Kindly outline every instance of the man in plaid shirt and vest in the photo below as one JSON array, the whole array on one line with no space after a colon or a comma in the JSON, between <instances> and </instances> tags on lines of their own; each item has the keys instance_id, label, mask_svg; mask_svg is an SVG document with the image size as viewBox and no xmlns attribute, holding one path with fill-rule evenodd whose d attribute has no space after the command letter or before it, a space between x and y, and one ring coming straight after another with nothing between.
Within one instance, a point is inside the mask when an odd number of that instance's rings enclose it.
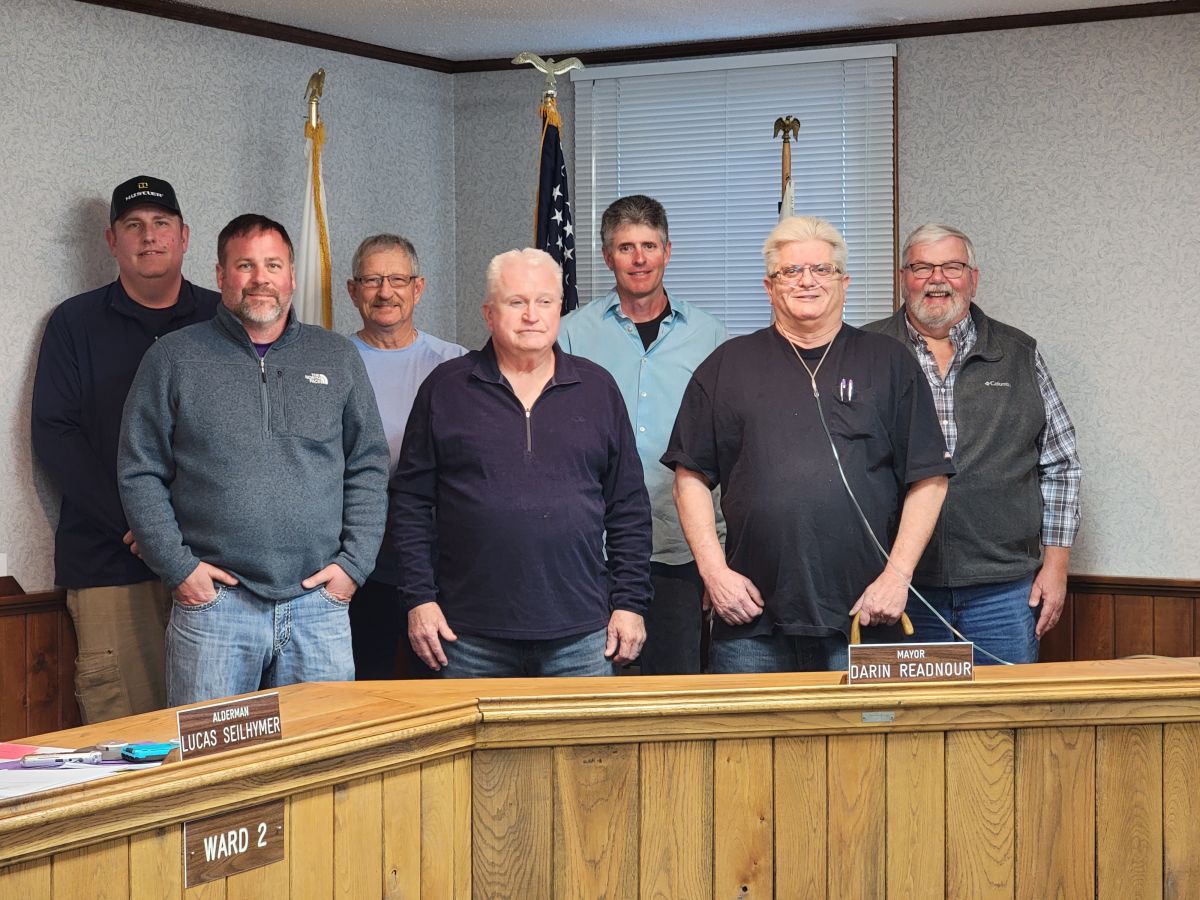
<instances>
[{"instance_id":1,"label":"man in plaid shirt and vest","mask_svg":"<svg viewBox=\"0 0 1200 900\"><path fill-rule=\"evenodd\" d=\"M947 444L956 468L934 535L913 575L913 585L962 635L1004 662L1036 663L1040 638L1057 623L1065 600L1069 552L1079 526L1080 467L1074 429L1033 337L988 317L973 301L980 279L973 246L967 234L948 226L928 223L916 229L904 243L899 277L904 305L892 316L864 327L899 339L913 352L928 379ZM952 640L951 634L923 603L911 596L906 609L920 641ZM996 662L977 653L977 663Z\"/></svg>"}]
</instances>

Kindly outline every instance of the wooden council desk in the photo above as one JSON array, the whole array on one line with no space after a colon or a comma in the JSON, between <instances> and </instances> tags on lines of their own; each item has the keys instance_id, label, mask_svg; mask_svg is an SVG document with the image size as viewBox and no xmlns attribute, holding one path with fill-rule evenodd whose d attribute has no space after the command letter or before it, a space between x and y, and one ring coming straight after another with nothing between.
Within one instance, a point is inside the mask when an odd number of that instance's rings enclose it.
<instances>
[{"instance_id":1,"label":"wooden council desk","mask_svg":"<svg viewBox=\"0 0 1200 900\"><path fill-rule=\"evenodd\" d=\"M9 802L0 807L0 898L280 897L563 898L780 898L1200 897L1200 659L1149 658L980 670L974 684L842 686L837 673L756 676L307 684L281 690L284 740ZM287 857L282 862L184 890L180 823L282 797ZM34 742L74 748L102 739L148 740L174 737L174 714L162 712L38 737Z\"/></svg>"}]
</instances>

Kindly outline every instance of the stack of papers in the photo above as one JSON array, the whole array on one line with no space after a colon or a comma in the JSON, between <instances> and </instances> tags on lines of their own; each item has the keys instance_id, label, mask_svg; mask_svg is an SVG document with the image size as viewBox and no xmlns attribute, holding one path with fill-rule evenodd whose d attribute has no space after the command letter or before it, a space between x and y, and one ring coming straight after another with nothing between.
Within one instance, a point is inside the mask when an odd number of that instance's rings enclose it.
<instances>
[{"instance_id":1,"label":"stack of papers","mask_svg":"<svg viewBox=\"0 0 1200 900\"><path fill-rule=\"evenodd\" d=\"M150 763L107 762L98 764L79 764L69 763L55 768L24 768L21 763L22 757L28 754L41 753L74 752L66 748L48 747L8 743L0 743L0 802L25 795L81 784L132 770L142 770L160 764Z\"/></svg>"}]
</instances>

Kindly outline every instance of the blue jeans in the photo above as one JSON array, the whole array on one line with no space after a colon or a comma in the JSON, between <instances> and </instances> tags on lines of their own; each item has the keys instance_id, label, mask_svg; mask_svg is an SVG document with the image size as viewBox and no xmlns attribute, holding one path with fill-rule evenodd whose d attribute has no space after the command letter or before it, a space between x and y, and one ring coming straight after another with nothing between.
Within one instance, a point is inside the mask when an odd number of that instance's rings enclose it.
<instances>
[{"instance_id":1,"label":"blue jeans","mask_svg":"<svg viewBox=\"0 0 1200 900\"><path fill-rule=\"evenodd\" d=\"M275 601L262 598L239 586L220 586L212 602L191 606L173 602L166 643L166 672L167 702L171 707L305 681L327 681L354 680L354 669L348 611L350 604L334 597L322 588L285 600Z\"/></svg>"},{"instance_id":2,"label":"blue jeans","mask_svg":"<svg viewBox=\"0 0 1200 900\"><path fill-rule=\"evenodd\" d=\"M716 674L758 673L802 671L844 670L848 668L848 642L845 636L817 637L786 635L776 630L772 635L714 639L711 646L709 673Z\"/></svg>"},{"instance_id":3,"label":"blue jeans","mask_svg":"<svg viewBox=\"0 0 1200 900\"><path fill-rule=\"evenodd\" d=\"M994 660L978 651L983 648L1006 662L1017 663L1034 663L1038 660L1039 642L1036 636L1036 623L1041 609L1029 607L1028 602L1034 575L1017 581L952 588L926 587L917 586L917 590L965 637L976 644L975 665L996 664ZM915 630L913 641L932 642L959 640L915 597L910 595L906 610Z\"/></svg>"},{"instance_id":4,"label":"blue jeans","mask_svg":"<svg viewBox=\"0 0 1200 900\"><path fill-rule=\"evenodd\" d=\"M442 640L442 646L449 664L441 670L444 678L517 677L614 676L614 666L603 654L607 639L607 628L595 632L546 640L501 639L460 633L456 641Z\"/></svg>"}]
</instances>

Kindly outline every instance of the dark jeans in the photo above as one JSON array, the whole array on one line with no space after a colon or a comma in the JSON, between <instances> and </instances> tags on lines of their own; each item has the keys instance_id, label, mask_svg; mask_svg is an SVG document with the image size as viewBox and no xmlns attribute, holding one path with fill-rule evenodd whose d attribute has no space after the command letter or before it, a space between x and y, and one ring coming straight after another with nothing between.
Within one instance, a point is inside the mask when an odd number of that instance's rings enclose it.
<instances>
[{"instance_id":1,"label":"dark jeans","mask_svg":"<svg viewBox=\"0 0 1200 900\"><path fill-rule=\"evenodd\" d=\"M396 586L368 579L353 596L349 609L353 653L357 680L383 680L438 677L414 652L408 639L407 612L400 600Z\"/></svg>"},{"instance_id":2,"label":"dark jeans","mask_svg":"<svg viewBox=\"0 0 1200 900\"><path fill-rule=\"evenodd\" d=\"M638 662L642 675L698 674L701 670L701 638L703 583L694 562L678 565L651 562L653 597L645 622L647 638Z\"/></svg>"},{"instance_id":3,"label":"dark jeans","mask_svg":"<svg viewBox=\"0 0 1200 900\"><path fill-rule=\"evenodd\" d=\"M449 664L440 672L443 678L542 677L610 676L615 674L613 664L603 656L607 640L607 627L593 632L552 639L530 640L494 638L477 635L459 634L457 640L441 642Z\"/></svg>"},{"instance_id":4,"label":"dark jeans","mask_svg":"<svg viewBox=\"0 0 1200 900\"><path fill-rule=\"evenodd\" d=\"M968 640L975 644L975 665L997 664L996 660L980 652L981 647L1009 664L1037 663L1039 650L1036 628L1040 607L1032 608L1028 605L1034 575L1013 582L977 585L956 588L918 587L923 596ZM959 640L928 609L918 598L909 595L906 611L915 627L914 641L930 642Z\"/></svg>"}]
</instances>

